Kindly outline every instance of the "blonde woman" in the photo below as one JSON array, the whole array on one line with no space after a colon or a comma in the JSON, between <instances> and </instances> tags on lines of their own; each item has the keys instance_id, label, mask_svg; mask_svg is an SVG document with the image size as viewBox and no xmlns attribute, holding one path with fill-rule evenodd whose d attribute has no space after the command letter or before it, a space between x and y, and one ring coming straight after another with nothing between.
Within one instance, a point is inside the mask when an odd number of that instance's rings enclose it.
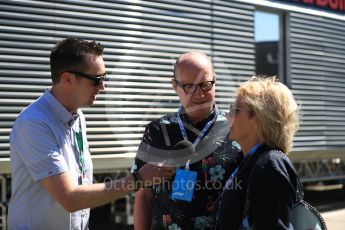
<instances>
[{"instance_id":1,"label":"blonde woman","mask_svg":"<svg viewBox=\"0 0 345 230\"><path fill-rule=\"evenodd\" d=\"M235 103L230 106L230 110L227 116L230 128L229 138L239 143L243 151L243 160L230 176L219 200L216 216L216 229L236 229L247 227L254 229L290 229L289 218L293 203L296 199L297 176L291 164L283 153L287 154L292 146L294 135L299 126L298 119L299 107L294 99L291 91L274 77L254 77L242 84L237 90Z\"/></svg>"}]
</instances>

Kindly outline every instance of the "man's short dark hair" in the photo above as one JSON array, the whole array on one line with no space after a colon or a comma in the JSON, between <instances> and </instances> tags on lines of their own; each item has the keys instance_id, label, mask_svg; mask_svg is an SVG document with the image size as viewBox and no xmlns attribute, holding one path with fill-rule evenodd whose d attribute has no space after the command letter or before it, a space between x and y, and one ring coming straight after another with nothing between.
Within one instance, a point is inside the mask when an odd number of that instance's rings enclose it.
<instances>
[{"instance_id":1,"label":"man's short dark hair","mask_svg":"<svg viewBox=\"0 0 345 230\"><path fill-rule=\"evenodd\" d=\"M80 38L74 38L70 37L72 38L67 38L57 43L55 47L52 50L50 56L50 63L51 75L53 84L59 83L61 75L64 71L78 71L83 72L87 69L87 65L85 57L88 55L92 55L99 56L103 55L103 51L104 47L98 42L94 41L89 42Z\"/></svg>"}]
</instances>

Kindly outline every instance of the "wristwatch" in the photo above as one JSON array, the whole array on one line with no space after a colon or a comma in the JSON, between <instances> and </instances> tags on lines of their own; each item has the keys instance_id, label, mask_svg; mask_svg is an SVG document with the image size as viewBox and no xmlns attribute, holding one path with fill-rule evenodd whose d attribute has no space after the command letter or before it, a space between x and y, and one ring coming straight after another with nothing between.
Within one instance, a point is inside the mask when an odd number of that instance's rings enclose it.
<instances>
[{"instance_id":1,"label":"wristwatch","mask_svg":"<svg viewBox=\"0 0 345 230\"><path fill-rule=\"evenodd\" d=\"M144 181L141 176L139 172L137 172L137 171L130 174L133 176L134 180L134 192L138 191L139 189L144 187Z\"/></svg>"}]
</instances>

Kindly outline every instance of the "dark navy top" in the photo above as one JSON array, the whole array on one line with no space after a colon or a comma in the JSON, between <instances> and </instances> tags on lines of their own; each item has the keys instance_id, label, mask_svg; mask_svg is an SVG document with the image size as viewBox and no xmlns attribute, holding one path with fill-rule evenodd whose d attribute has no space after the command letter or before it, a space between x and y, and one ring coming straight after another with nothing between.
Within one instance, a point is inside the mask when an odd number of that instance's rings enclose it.
<instances>
[{"instance_id":1,"label":"dark navy top","mask_svg":"<svg viewBox=\"0 0 345 230\"><path fill-rule=\"evenodd\" d=\"M217 229L222 229L233 230L238 229L243 219L248 181L252 171L253 171L249 186L249 222L252 228L258 230L262 229L266 230L289 229L289 220L292 206L296 199L296 190L297 186L296 173L292 165L286 157L278 152L269 147L264 145L259 148L253 155L241 163L238 174L235 178L237 182L235 186L230 186L223 194L220 201L217 205L214 218L216 222L216 213L218 213Z\"/></svg>"}]
</instances>

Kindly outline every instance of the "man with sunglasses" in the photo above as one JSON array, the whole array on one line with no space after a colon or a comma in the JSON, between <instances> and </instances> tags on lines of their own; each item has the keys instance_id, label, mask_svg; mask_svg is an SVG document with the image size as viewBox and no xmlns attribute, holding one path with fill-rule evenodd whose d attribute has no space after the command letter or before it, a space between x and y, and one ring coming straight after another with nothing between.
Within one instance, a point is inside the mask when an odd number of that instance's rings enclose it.
<instances>
[{"instance_id":1,"label":"man with sunglasses","mask_svg":"<svg viewBox=\"0 0 345 230\"><path fill-rule=\"evenodd\" d=\"M232 142L227 140L228 133L227 122L224 112L220 111L215 103L215 85L216 79L212 63L208 56L199 52L190 52L181 55L176 61L174 68L174 76L172 80L172 87L179 98L181 105L176 113L167 115L147 125L134 162L132 170L140 168L150 159L165 159L167 163L175 164L177 171L188 176L180 179L176 174L175 179L151 188L141 188L135 195L134 224L135 230L148 229L212 229L212 214L213 206L231 170L240 159L239 146ZM176 198L175 194L182 194L186 191L177 191L178 187L182 188L183 180L187 179L192 175L196 176L191 198ZM186 142L191 144L184 144L182 150L177 147ZM189 145L192 145L192 152Z\"/></svg>"},{"instance_id":2,"label":"man with sunglasses","mask_svg":"<svg viewBox=\"0 0 345 230\"><path fill-rule=\"evenodd\" d=\"M121 179L104 183L92 184L93 176L93 167L86 137L86 128L84 115L79 108L92 106L98 93L105 88L106 73L103 58L103 47L95 41L90 42L77 38L67 38L58 43L53 49L50 56L50 62L52 81L53 85L50 89L46 89L43 95L21 112L14 124L10 137L10 151L12 175L12 195L9 205L8 223L10 229L47 229L51 230L70 229L88 229L90 208L104 204L135 190L142 183L152 183L155 178L168 178L174 173L171 169L149 164L138 172Z\"/></svg>"}]
</instances>

